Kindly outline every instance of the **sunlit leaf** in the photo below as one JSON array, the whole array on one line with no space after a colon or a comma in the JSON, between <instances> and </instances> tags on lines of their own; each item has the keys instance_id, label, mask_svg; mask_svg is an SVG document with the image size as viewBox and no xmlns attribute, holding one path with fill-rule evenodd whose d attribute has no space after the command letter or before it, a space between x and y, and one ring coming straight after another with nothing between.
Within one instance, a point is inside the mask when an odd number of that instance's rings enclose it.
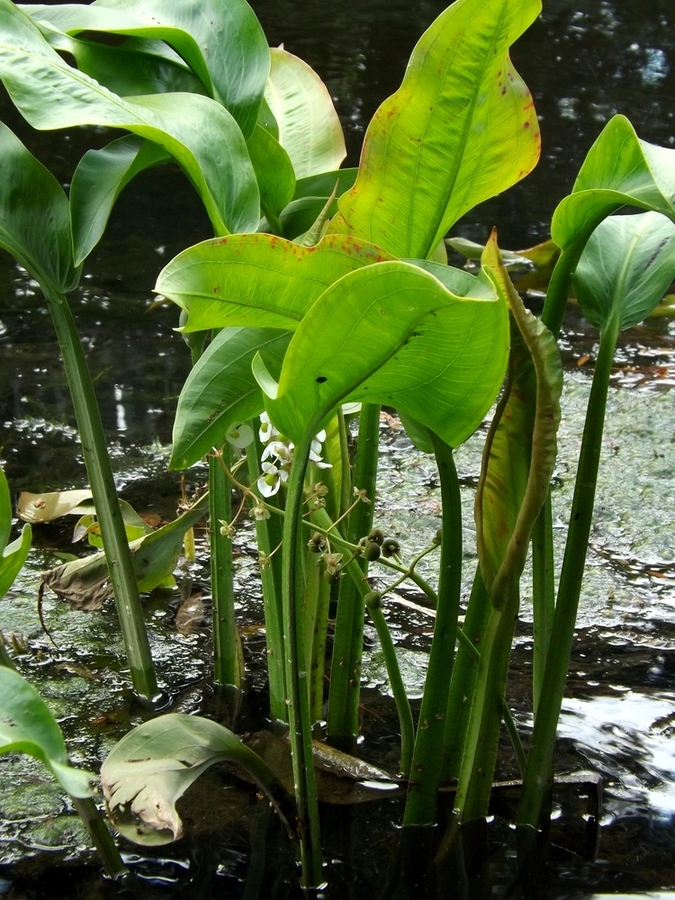
<instances>
[{"instance_id":1,"label":"sunlit leaf","mask_svg":"<svg viewBox=\"0 0 675 900\"><path fill-rule=\"evenodd\" d=\"M101 150L89 150L81 159L74 173L70 191L71 216L75 259L78 265L86 258L102 237L114 205L120 193L136 174L161 162L171 159L171 155L161 146L134 135L129 135L115 141Z\"/></svg>"},{"instance_id":2,"label":"sunlit leaf","mask_svg":"<svg viewBox=\"0 0 675 900\"><path fill-rule=\"evenodd\" d=\"M10 252L29 273L44 286L69 291L77 285L80 273L73 264L68 202L63 190L56 180L28 151L9 129L0 121L0 246Z\"/></svg>"},{"instance_id":3,"label":"sunlit leaf","mask_svg":"<svg viewBox=\"0 0 675 900\"><path fill-rule=\"evenodd\" d=\"M388 258L379 248L345 236L329 236L314 247L306 247L266 234L251 234L206 241L184 251L172 260L160 274L155 290L179 305L189 316L185 332L232 326L262 327L294 330L306 312L327 286L349 272Z\"/></svg>"},{"instance_id":4,"label":"sunlit leaf","mask_svg":"<svg viewBox=\"0 0 675 900\"><path fill-rule=\"evenodd\" d=\"M624 116L616 115L605 127L591 148L580 170L571 194L562 201L554 212L551 231L553 239L560 247L566 248L578 241L583 242L603 218L625 205L657 211L675 220L675 150L656 146L639 139L629 121Z\"/></svg>"},{"instance_id":5,"label":"sunlit leaf","mask_svg":"<svg viewBox=\"0 0 675 900\"><path fill-rule=\"evenodd\" d=\"M453 223L477 204L509 187L528 173L538 161L540 145L539 129L530 93L509 60L508 48L535 19L541 8L540 0L457 0L436 19L416 45L400 89L383 103L372 120L366 134L356 185L341 198L333 229L363 237L402 257L428 257Z\"/></svg>"},{"instance_id":6,"label":"sunlit leaf","mask_svg":"<svg viewBox=\"0 0 675 900\"><path fill-rule=\"evenodd\" d=\"M586 244L573 279L575 292L585 317L600 330L604 329L612 318L618 319L620 329L629 328L646 318L660 301L675 277L675 223L658 213L648 213L608 217L597 227Z\"/></svg>"},{"instance_id":7,"label":"sunlit leaf","mask_svg":"<svg viewBox=\"0 0 675 900\"><path fill-rule=\"evenodd\" d=\"M42 37L36 25L9 0L0 0L0 76L15 104L31 125L40 130L85 125L98 125L124 129L161 145L180 163L198 191L217 233L254 230L259 220L259 196L257 184L242 132L229 112L217 102L205 96L188 94L161 94L123 99L86 75L67 65Z\"/></svg>"},{"instance_id":8,"label":"sunlit leaf","mask_svg":"<svg viewBox=\"0 0 675 900\"><path fill-rule=\"evenodd\" d=\"M280 142L290 157L297 179L337 169L347 154L341 125L328 90L316 73L302 60L282 48L271 49L271 70L265 93L265 97L278 125Z\"/></svg>"},{"instance_id":9,"label":"sunlit leaf","mask_svg":"<svg viewBox=\"0 0 675 900\"><path fill-rule=\"evenodd\" d=\"M483 279L449 267L426 263L427 271L404 262L385 262L348 274L326 290L303 319L291 341L285 357L276 400L267 399L266 406L275 425L297 443L311 423L313 429L323 426L334 408L344 400L355 400L397 407L440 435L450 446L457 446L475 430L493 401L505 372L508 343L508 319L505 302L498 300L491 285Z\"/></svg>"},{"instance_id":10,"label":"sunlit leaf","mask_svg":"<svg viewBox=\"0 0 675 900\"><path fill-rule=\"evenodd\" d=\"M0 666L0 694L2 698L2 711L0 715L0 753L24 753L37 759L49 769L63 789L73 797L84 798L93 794L90 784L94 777L91 773L73 768L68 762L66 748L61 731L52 713L34 689L15 670Z\"/></svg>"},{"instance_id":11,"label":"sunlit leaf","mask_svg":"<svg viewBox=\"0 0 675 900\"><path fill-rule=\"evenodd\" d=\"M216 722L195 716L170 713L145 722L133 729L115 746L102 765L101 776L104 794L115 825L126 838L138 844L166 844L183 836L183 826L175 804L193 782L215 762L230 762L242 767L252 776L280 810L288 805L288 799L283 788L270 769L255 752L247 747L228 729Z\"/></svg>"},{"instance_id":12,"label":"sunlit leaf","mask_svg":"<svg viewBox=\"0 0 675 900\"><path fill-rule=\"evenodd\" d=\"M291 335L276 329L242 329L228 328L219 332L191 371L180 394L174 423L172 455L170 466L177 469L187 468L211 451L213 447L220 448L232 426L258 415L265 408L262 393L251 372L251 362L257 352L263 353L266 361L278 374Z\"/></svg>"}]
</instances>

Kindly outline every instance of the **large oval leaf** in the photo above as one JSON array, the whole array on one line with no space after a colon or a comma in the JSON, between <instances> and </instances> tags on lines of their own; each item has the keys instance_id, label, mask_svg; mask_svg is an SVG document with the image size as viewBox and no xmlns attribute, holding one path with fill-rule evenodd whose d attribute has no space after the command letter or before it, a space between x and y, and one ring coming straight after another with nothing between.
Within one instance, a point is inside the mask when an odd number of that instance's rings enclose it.
<instances>
[{"instance_id":1,"label":"large oval leaf","mask_svg":"<svg viewBox=\"0 0 675 900\"><path fill-rule=\"evenodd\" d=\"M92 795L90 784L94 777L91 773L71 767L68 761L64 739L54 716L36 691L14 670L0 665L0 694L2 698L2 713L0 717L0 753L25 753L39 760L50 770L63 789L73 797L84 798Z\"/></svg>"},{"instance_id":2,"label":"large oval leaf","mask_svg":"<svg viewBox=\"0 0 675 900\"><path fill-rule=\"evenodd\" d=\"M24 525L20 536L15 541L8 543L11 532L12 518L12 507L9 488L3 471L0 467L0 598L5 596L24 564L30 549L32 532L29 524Z\"/></svg>"},{"instance_id":3,"label":"large oval leaf","mask_svg":"<svg viewBox=\"0 0 675 900\"><path fill-rule=\"evenodd\" d=\"M576 295L586 318L600 330L604 329L612 318L618 318L620 329L629 328L646 318L660 301L675 277L675 224L659 213L649 212L643 214L607 217L595 230L586 244L575 273L573 281Z\"/></svg>"},{"instance_id":4,"label":"large oval leaf","mask_svg":"<svg viewBox=\"0 0 675 900\"><path fill-rule=\"evenodd\" d=\"M166 0L105 0L90 5L66 4L51 6L39 5L22 7L34 17L66 33L97 31L164 40L178 52L202 82L209 93L229 110L247 136L253 131L269 70L269 53L266 40L255 15L245 0L185 0L179 3Z\"/></svg>"},{"instance_id":5,"label":"large oval leaf","mask_svg":"<svg viewBox=\"0 0 675 900\"><path fill-rule=\"evenodd\" d=\"M195 463L214 448L222 446L231 428L259 414L265 408L262 392L252 375L251 366L255 354L260 352L273 373L279 373L290 334L275 329L243 328L227 328L219 332L193 368L180 394L174 423L171 468L183 469Z\"/></svg>"},{"instance_id":6,"label":"large oval leaf","mask_svg":"<svg viewBox=\"0 0 675 900\"><path fill-rule=\"evenodd\" d=\"M539 14L540 0L456 0L427 30L415 48L400 89L382 104L368 127L356 184L341 200L333 229L359 235L402 257L428 257L453 223L478 203L502 191L526 175L538 161L540 145L539 131L531 96L510 62L508 48Z\"/></svg>"},{"instance_id":7,"label":"large oval leaf","mask_svg":"<svg viewBox=\"0 0 675 900\"><path fill-rule=\"evenodd\" d=\"M43 38L36 25L9 0L0 0L0 76L14 102L31 125L40 130L87 124L123 128L163 146L182 166L198 190L217 233L253 230L259 221L259 193L243 135L236 122L223 106L205 96L188 94L159 94L125 100L65 63Z\"/></svg>"},{"instance_id":8,"label":"large oval leaf","mask_svg":"<svg viewBox=\"0 0 675 900\"><path fill-rule=\"evenodd\" d=\"M657 211L675 220L675 149L662 148L640 140L628 119L621 115L611 118L591 148L580 170L571 194L560 203L554 213L551 232L554 242L564 249L578 242L583 243L603 218L625 205Z\"/></svg>"},{"instance_id":9,"label":"large oval leaf","mask_svg":"<svg viewBox=\"0 0 675 900\"><path fill-rule=\"evenodd\" d=\"M494 400L505 371L509 340L507 307L482 276L477 278L450 268L427 264L444 277L445 285L431 273L404 262L393 261L362 269L345 276L325 291L304 318L293 337L285 357L276 398L267 400L267 407L277 427L297 443L308 427L319 429L342 400L358 400L397 407L440 435L451 446L456 446L473 432ZM454 278L462 294L447 289Z\"/></svg>"},{"instance_id":10,"label":"large oval leaf","mask_svg":"<svg viewBox=\"0 0 675 900\"><path fill-rule=\"evenodd\" d=\"M306 247L266 234L251 234L206 241L187 249L172 260L160 274L155 290L179 305L189 316L185 332L232 326L264 327L294 330L310 306L328 286L348 272L390 258L378 248L347 236L330 235L313 247Z\"/></svg>"},{"instance_id":11,"label":"large oval leaf","mask_svg":"<svg viewBox=\"0 0 675 900\"><path fill-rule=\"evenodd\" d=\"M279 132L279 141L290 157L297 179L337 169L345 158L346 149L341 125L328 90L316 73L302 60L282 48L271 49L271 70L265 93L266 100L276 120Z\"/></svg>"},{"instance_id":12,"label":"large oval leaf","mask_svg":"<svg viewBox=\"0 0 675 900\"><path fill-rule=\"evenodd\" d=\"M175 805L191 784L210 766L218 762L231 762L246 769L276 804L287 807L287 795L272 771L255 752L246 747L234 734L222 725L204 718L179 714L168 714L143 723L132 730L115 746L102 765L101 777L104 794L115 825L125 837L138 844L166 844L182 836L183 826Z\"/></svg>"},{"instance_id":13,"label":"large oval leaf","mask_svg":"<svg viewBox=\"0 0 675 900\"><path fill-rule=\"evenodd\" d=\"M86 258L102 237L114 205L120 193L134 176L145 169L172 158L163 147L135 135L128 135L113 142L101 150L89 150L79 162L72 179L70 195L71 219L75 261L77 266Z\"/></svg>"},{"instance_id":14,"label":"large oval leaf","mask_svg":"<svg viewBox=\"0 0 675 900\"><path fill-rule=\"evenodd\" d=\"M9 251L22 266L42 285L63 292L71 291L78 284L80 271L74 267L68 204L64 191L48 170L32 156L10 129L0 122L0 246Z\"/></svg>"}]
</instances>

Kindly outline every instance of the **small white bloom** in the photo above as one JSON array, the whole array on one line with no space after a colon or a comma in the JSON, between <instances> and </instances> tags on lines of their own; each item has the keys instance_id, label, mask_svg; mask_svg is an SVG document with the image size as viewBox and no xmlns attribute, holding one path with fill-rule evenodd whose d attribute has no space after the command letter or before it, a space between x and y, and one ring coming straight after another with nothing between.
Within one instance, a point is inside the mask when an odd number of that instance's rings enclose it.
<instances>
[{"instance_id":1,"label":"small white bloom","mask_svg":"<svg viewBox=\"0 0 675 900\"><path fill-rule=\"evenodd\" d=\"M278 467L274 464L269 462L263 462L261 466L263 473L257 480L257 486L261 495L266 498L273 496L278 492L282 484L288 480L288 472L284 469Z\"/></svg>"},{"instance_id":2,"label":"small white bloom","mask_svg":"<svg viewBox=\"0 0 675 900\"><path fill-rule=\"evenodd\" d=\"M247 447L253 440L253 430L248 424L239 423L230 429L226 436L226 440L232 445L240 449Z\"/></svg>"},{"instance_id":3,"label":"small white bloom","mask_svg":"<svg viewBox=\"0 0 675 900\"><path fill-rule=\"evenodd\" d=\"M278 431L272 424L267 413L265 411L260 414L260 421L259 438L262 443L266 443L279 435Z\"/></svg>"}]
</instances>

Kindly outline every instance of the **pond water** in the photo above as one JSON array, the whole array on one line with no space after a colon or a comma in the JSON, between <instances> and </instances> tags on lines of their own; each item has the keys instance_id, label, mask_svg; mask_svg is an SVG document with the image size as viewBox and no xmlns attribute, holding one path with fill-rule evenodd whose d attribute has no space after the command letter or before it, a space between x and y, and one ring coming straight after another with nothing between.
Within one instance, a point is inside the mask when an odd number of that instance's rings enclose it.
<instances>
[{"instance_id":1,"label":"pond water","mask_svg":"<svg viewBox=\"0 0 675 900\"><path fill-rule=\"evenodd\" d=\"M583 833L583 816L561 791L560 819L573 823L552 849L549 897L572 897L675 889L675 498L674 429L675 323L657 318L625 333L617 353L589 566L560 731L560 769L599 772L606 786L596 862L585 861L568 834ZM210 235L209 225L190 187L174 166L144 174L121 196L104 239L90 258L74 308L99 393L120 489L136 509L171 517L180 491L180 477L166 471L173 413L190 361L172 309L150 309L156 273L180 249ZM570 188L585 152L611 114L625 112L642 138L664 146L675 146L675 33L671 0L545 0L543 16L513 50L514 63L532 90L542 126L543 154L538 169L524 183L479 208L453 230L458 235L482 242L496 223L503 247L525 247L547 238L552 209ZM94 614L71 613L47 596L43 608L57 647L50 645L37 620L35 595L39 571L54 563L54 548L64 548L64 532L55 526L39 532L29 567L0 611L0 631L17 634L19 664L43 693L61 721L74 760L94 769L128 725L140 720L116 661L123 655L111 608ZM0 259L0 450L12 490L44 491L83 486L86 481L66 387L47 311L33 283L4 253ZM256 0L253 5L270 40L305 58L327 82L345 127L351 163L355 165L366 125L380 101L397 87L414 40L444 7L443 2L390 0ZM23 758L0 757L0 897L121 897L80 862L92 862L76 817L37 767ZM217 776L194 801L193 819L199 838L203 802L214 803L214 783L227 795L219 821L230 822L224 836L135 861L151 897L274 897L272 873L288 864L277 852L274 824L251 808L251 795L219 783ZM397 799L331 814L334 896L360 898L379 890L387 875L362 847L377 845L385 862L394 853L390 823L398 818ZM436 532L439 501L430 462L411 447L395 419L382 420L386 528L409 539L410 525ZM174 618L178 597L153 598L146 607L160 676L180 712L214 703L207 686L208 636L203 629L176 631ZM597 338L572 309L564 327L563 350L569 372L554 495L561 539L574 473L569 468L578 444ZM111 139L104 130L36 135L27 129L2 95L0 115L65 184L84 149ZM423 675L431 625L427 612L399 604L389 610L412 694ZM366 665L365 715L379 759L397 744L381 663L375 646ZM254 574L256 563L244 535L239 543L241 615L251 658L263 650ZM499 816L492 822L493 893L507 896L514 868L513 837ZM472 440L457 454L469 517L481 442ZM526 597L515 647L516 668L526 672L531 631ZM517 719L527 733L527 698L516 674L509 695ZM262 873L259 886L243 887L252 844ZM188 576L207 588L205 559ZM55 861L73 864L62 884L54 874ZM250 688L253 702L265 689L255 673ZM204 477L198 469L187 476L192 484Z\"/></svg>"}]
</instances>

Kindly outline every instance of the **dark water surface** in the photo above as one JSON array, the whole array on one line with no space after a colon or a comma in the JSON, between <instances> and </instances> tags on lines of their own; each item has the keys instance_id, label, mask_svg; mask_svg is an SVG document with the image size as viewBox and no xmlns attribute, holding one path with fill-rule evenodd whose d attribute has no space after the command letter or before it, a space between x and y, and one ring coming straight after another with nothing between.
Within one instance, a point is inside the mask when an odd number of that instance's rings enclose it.
<instances>
[{"instance_id":1,"label":"dark water surface","mask_svg":"<svg viewBox=\"0 0 675 900\"><path fill-rule=\"evenodd\" d=\"M628 331L618 354L605 456L616 465L600 487L587 590L582 606L561 730L560 769L591 769L605 781L605 808L596 863L582 860L585 809L571 788L562 791L547 896L572 897L675 889L675 500L674 429L675 327L662 318ZM187 181L174 165L144 174L123 192L104 238L89 259L74 308L96 382L123 495L141 508L170 516L178 495L178 476L165 472L175 402L190 365L186 346L172 330L178 319L173 309L149 310L156 274L179 250L210 235L208 221ZM544 14L513 50L513 61L533 92L543 134L543 157L535 173L517 187L473 211L453 232L480 242L496 224L503 247L526 247L546 238L554 205L569 191L584 155L611 114L628 115L642 139L675 147L675 13L672 0L544 0ZM34 283L4 253L0 257L0 449L12 490L53 490L84 485L86 480L51 322ZM356 164L365 128L380 101L398 87L412 45L445 4L374 0L261 0L253 3L272 45L281 43L311 64L327 82L345 127L350 164ZM28 652L19 658L59 715L76 761L93 768L139 714L128 703L125 680L113 663L121 653L111 609L87 618L48 600L44 606L60 650L50 647L36 622L35 597L38 570L54 562L49 547L62 537L47 530L18 589L0 609L0 630L24 635ZM136 858L149 897L280 897L289 860L277 849L284 840L248 793L234 790L214 775L190 813L199 839L165 854L172 862ZM0 757L0 897L114 897L122 893L99 882L96 868L54 876L53 861L83 859L77 822L36 767L24 760ZM396 799L330 814L331 897L368 898L384 890L388 863L398 855L390 823L400 818ZM208 637L202 632L177 634L173 619L176 600L150 603L153 649L162 678L184 712L213 702L201 681L208 672ZM425 462L391 422L384 429L383 477L389 479L385 521L402 536L435 514L435 492ZM589 382L583 360L594 355L595 335L571 314L562 343L569 369L578 369L567 390L557 497L561 519L569 499L570 470ZM101 128L36 135L27 129L2 95L0 115L65 185L84 150L118 136ZM364 724L378 759L396 751L396 730L374 650L365 669ZM392 611L394 631L412 692L423 671L431 624L423 612ZM479 878L472 886L474 896L510 895L514 873L514 838L503 819L496 817L491 827L494 887ZM264 649L254 582L255 560L244 539L241 545L241 613L251 658ZM458 457L469 509L478 451L469 446ZM528 731L526 688L516 675L509 692L516 717ZM529 611L525 603L515 656L526 675L530 634ZM228 794L217 814L226 836L207 831L219 793ZM260 883L244 886L251 845ZM205 560L191 576L205 582ZM12 782L22 785L18 797L6 789ZM254 674L253 696L264 689Z\"/></svg>"}]
</instances>

